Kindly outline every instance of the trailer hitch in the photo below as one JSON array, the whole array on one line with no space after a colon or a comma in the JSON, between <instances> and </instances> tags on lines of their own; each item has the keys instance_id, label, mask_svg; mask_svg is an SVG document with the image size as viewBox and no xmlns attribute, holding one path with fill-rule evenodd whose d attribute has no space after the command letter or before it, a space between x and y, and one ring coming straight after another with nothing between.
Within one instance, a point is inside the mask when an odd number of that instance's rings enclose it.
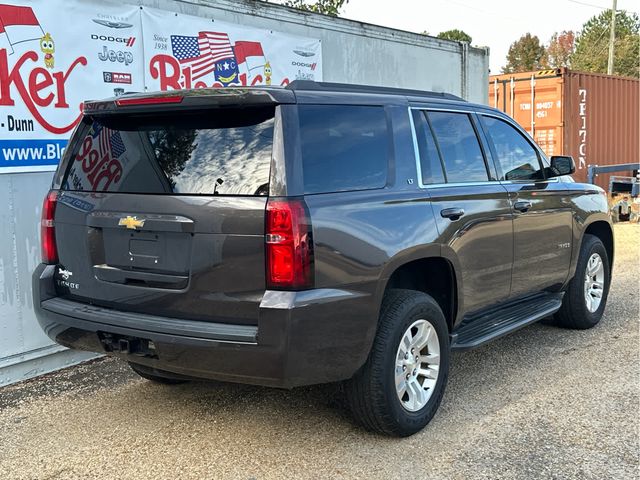
<instances>
[{"instance_id":1,"label":"trailer hitch","mask_svg":"<svg viewBox=\"0 0 640 480\"><path fill-rule=\"evenodd\" d=\"M99 339L107 353L123 354L128 355L132 355L150 358L158 358L157 352L153 341L141 338L115 334L106 332L98 332Z\"/></svg>"}]
</instances>

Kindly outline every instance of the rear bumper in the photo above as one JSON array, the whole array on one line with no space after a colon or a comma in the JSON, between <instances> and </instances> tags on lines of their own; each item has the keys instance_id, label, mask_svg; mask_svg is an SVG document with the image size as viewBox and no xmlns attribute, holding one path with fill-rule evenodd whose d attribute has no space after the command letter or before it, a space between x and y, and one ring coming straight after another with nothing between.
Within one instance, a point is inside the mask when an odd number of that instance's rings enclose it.
<instances>
[{"instance_id":1,"label":"rear bumper","mask_svg":"<svg viewBox=\"0 0 640 480\"><path fill-rule=\"evenodd\" d=\"M185 376L289 388L302 385L340 381L351 377L365 362L375 334L377 317L371 296L360 292L338 289L318 289L300 292L266 291L260 305L258 326L223 324L137 314L94 306L57 297L53 282L54 266L40 264L33 275L34 306L39 323L47 335L59 344L76 349L110 354L135 363ZM153 355L127 351L112 351L104 342L104 335L151 341L154 348Z\"/></svg>"}]
</instances>

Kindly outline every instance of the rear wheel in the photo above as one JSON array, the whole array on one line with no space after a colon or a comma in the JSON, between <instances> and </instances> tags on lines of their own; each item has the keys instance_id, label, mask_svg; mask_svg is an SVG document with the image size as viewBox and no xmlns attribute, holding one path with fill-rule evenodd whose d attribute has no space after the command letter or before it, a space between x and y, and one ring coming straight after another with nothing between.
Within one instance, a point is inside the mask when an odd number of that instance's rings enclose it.
<instances>
[{"instance_id":1,"label":"rear wheel","mask_svg":"<svg viewBox=\"0 0 640 480\"><path fill-rule=\"evenodd\" d=\"M608 255L603 243L598 237L587 234L583 240L574 278L570 282L564 297L561 309L555 314L554 318L557 324L566 328L585 329L594 327L601 320L606 303L610 282L610 268Z\"/></svg>"},{"instance_id":2,"label":"rear wheel","mask_svg":"<svg viewBox=\"0 0 640 480\"><path fill-rule=\"evenodd\" d=\"M419 431L427 425L434 415L440 403L447 383L449 362L449 347L448 330L444 316L437 302L426 294L410 290L393 289L387 292L383 302L378 331L368 359L363 367L346 385L347 399L355 419L369 430L396 436L409 436Z\"/></svg>"},{"instance_id":3,"label":"rear wheel","mask_svg":"<svg viewBox=\"0 0 640 480\"><path fill-rule=\"evenodd\" d=\"M169 372L138 364L128 362L131 369L141 377L154 382L168 385L185 383L189 381Z\"/></svg>"}]
</instances>

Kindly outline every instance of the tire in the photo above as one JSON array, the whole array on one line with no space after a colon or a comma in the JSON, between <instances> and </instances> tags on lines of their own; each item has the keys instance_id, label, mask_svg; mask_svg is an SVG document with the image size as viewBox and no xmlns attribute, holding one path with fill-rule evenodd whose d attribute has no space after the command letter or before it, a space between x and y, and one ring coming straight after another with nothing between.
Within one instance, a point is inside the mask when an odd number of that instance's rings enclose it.
<instances>
[{"instance_id":1,"label":"tire","mask_svg":"<svg viewBox=\"0 0 640 480\"><path fill-rule=\"evenodd\" d=\"M590 329L599 323L606 305L610 284L610 268L608 255L605 246L599 238L587 233L583 238L575 274L568 286L564 296L561 308L554 316L555 323L560 327L575 329ZM595 305L588 306L588 297L595 298L587 292L585 287L587 271L590 267L590 260L595 256L599 257L602 263L602 277L603 277L600 300L598 306L594 309Z\"/></svg>"},{"instance_id":2,"label":"tire","mask_svg":"<svg viewBox=\"0 0 640 480\"><path fill-rule=\"evenodd\" d=\"M421 292L410 290L393 289L386 292L382 305L377 333L369 356L365 364L345 386L347 402L356 421L369 430L392 436L406 437L418 432L426 426L433 417L440 404L447 383L449 364L449 338L446 320L437 302L431 297ZM403 384L407 374L413 374L400 369L407 367L405 357L399 347L401 342L410 329L417 339L422 337L417 334L428 328L427 323L432 327L431 334L426 336L432 343L435 332L439 346L439 367L434 374L435 363L415 363L419 372L429 371L431 375L422 377L423 386L435 376L435 382L427 389L422 389L428 397L425 403L411 403L411 399L420 398L419 390L408 388L402 400L396 386L396 378L402 379L399 384ZM431 343L417 353L425 359L434 357ZM408 382L404 386L412 385L417 389L416 384ZM421 377L416 375L415 381L420 381ZM401 368L397 362L403 363Z\"/></svg>"},{"instance_id":3,"label":"tire","mask_svg":"<svg viewBox=\"0 0 640 480\"><path fill-rule=\"evenodd\" d=\"M132 370L141 377L156 383L168 385L172 385L185 383L190 380L179 378L179 375L167 372L150 367L130 362L127 362Z\"/></svg>"}]
</instances>

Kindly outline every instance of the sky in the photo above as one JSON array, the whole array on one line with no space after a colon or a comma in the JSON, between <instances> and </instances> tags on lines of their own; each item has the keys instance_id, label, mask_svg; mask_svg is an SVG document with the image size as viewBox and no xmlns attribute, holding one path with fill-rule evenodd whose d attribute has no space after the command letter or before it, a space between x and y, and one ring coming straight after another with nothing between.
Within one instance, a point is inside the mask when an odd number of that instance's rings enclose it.
<instances>
[{"instance_id":1,"label":"sky","mask_svg":"<svg viewBox=\"0 0 640 480\"><path fill-rule=\"evenodd\" d=\"M350 0L342 11L341 17L419 33L425 31L434 36L443 31L456 28L463 30L472 37L472 45L490 47L490 65L491 73L500 73L510 44L527 32L538 36L542 42L546 44L554 32L565 30L578 31L585 21L607 8L611 8L612 0L539 0L535 1L501 0ZM617 9L639 12L640 3L632 0L618 0Z\"/></svg>"}]
</instances>

